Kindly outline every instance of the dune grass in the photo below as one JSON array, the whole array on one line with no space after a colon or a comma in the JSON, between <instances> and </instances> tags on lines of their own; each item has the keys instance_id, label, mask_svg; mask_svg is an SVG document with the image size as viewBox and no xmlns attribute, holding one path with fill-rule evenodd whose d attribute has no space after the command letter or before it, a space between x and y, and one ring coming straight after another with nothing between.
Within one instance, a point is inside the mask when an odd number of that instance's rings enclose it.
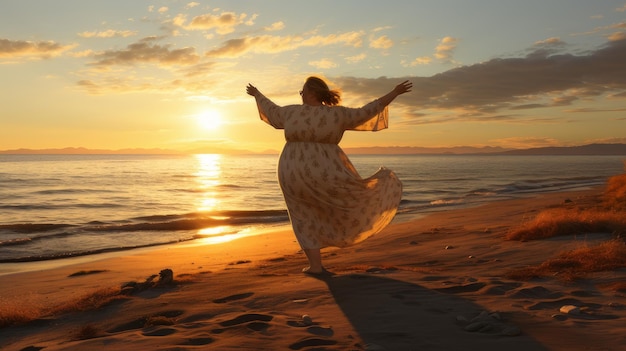
<instances>
[{"instance_id":1,"label":"dune grass","mask_svg":"<svg viewBox=\"0 0 626 351\"><path fill-rule=\"evenodd\" d=\"M590 233L612 233L615 238L593 247L586 245L576 249L559 253L557 257L549 259L538 265L515 270L508 272L505 277L518 280L528 280L534 278L555 276L570 281L585 277L589 273L614 270L626 267L626 244L624 240L626 232L626 174L611 177L608 181L601 203L587 208L572 206L557 208L551 208L541 212L532 220L512 230L507 234L506 239L524 241L544 239L556 236L585 234Z\"/></svg>"},{"instance_id":2,"label":"dune grass","mask_svg":"<svg viewBox=\"0 0 626 351\"><path fill-rule=\"evenodd\" d=\"M626 232L626 174L612 177L608 180L606 189L603 195L603 202L593 207L584 208L576 207L551 208L541 212L532 220L512 229L506 236L506 240L518 240L523 241L543 239L557 236L582 234L587 233L612 233L616 236L623 236Z\"/></svg>"},{"instance_id":3,"label":"dune grass","mask_svg":"<svg viewBox=\"0 0 626 351\"><path fill-rule=\"evenodd\" d=\"M626 243L620 239L615 239L592 246L585 245L573 250L561 252L556 258L549 259L538 265L509 271L505 276L510 279L521 280L529 280L534 278L549 277L556 277L568 281L572 281L586 277L589 273L616 270L622 268L626 268Z\"/></svg>"}]
</instances>

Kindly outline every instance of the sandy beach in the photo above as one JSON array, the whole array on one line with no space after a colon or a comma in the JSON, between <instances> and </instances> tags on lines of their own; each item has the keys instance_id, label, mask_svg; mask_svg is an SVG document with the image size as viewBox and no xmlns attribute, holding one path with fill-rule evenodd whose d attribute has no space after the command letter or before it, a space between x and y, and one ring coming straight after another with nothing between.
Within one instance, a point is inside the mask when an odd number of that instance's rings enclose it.
<instances>
[{"instance_id":1,"label":"sandy beach","mask_svg":"<svg viewBox=\"0 0 626 351\"><path fill-rule=\"evenodd\" d=\"M0 305L5 316L11 311L35 315L40 311L69 311L40 316L31 322L0 328L0 350L389 350L626 350L626 291L609 288L610 283L626 282L626 270L598 272L576 281L567 281L554 277L521 281L504 278L510 270L539 264L563 251L608 240L614 236L610 233L590 233L523 242L503 239L510 230L528 221L545 208L599 201L603 188L583 191L546 194L536 197L495 202L479 207L434 213L420 219L391 225L381 233L353 247L323 250L325 266L335 275L314 278L300 272L307 262L289 229L213 245L181 245L141 251L129 251L121 255L42 270L0 275ZM65 305L75 306L84 301L103 299L103 295L112 300L103 306L84 310L57 309ZM173 270L173 281L159 275L165 269ZM577 310L567 312L565 306L575 306Z\"/></svg>"}]
</instances>

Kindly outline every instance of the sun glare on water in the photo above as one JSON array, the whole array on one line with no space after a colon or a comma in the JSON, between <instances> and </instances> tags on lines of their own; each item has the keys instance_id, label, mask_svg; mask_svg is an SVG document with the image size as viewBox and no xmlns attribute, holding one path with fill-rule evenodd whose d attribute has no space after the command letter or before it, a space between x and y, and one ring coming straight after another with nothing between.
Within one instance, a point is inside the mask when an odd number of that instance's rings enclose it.
<instances>
[{"instance_id":1,"label":"sun glare on water","mask_svg":"<svg viewBox=\"0 0 626 351\"><path fill-rule=\"evenodd\" d=\"M210 131L219 130L223 123L222 115L217 111L212 109L208 109L203 111L196 115L197 120L198 124L202 129Z\"/></svg>"}]
</instances>

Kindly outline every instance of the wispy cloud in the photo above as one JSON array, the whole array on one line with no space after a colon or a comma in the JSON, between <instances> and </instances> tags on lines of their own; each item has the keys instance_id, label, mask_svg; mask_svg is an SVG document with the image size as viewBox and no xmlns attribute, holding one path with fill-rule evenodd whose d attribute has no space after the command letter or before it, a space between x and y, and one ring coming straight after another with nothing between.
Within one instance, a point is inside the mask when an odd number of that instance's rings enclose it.
<instances>
[{"instance_id":1,"label":"wispy cloud","mask_svg":"<svg viewBox=\"0 0 626 351\"><path fill-rule=\"evenodd\" d=\"M75 44L65 45L52 41L38 41L38 42L18 40L0 39L0 59L13 59L22 57L44 59L60 55L64 52L78 46Z\"/></svg>"},{"instance_id":2,"label":"wispy cloud","mask_svg":"<svg viewBox=\"0 0 626 351\"><path fill-rule=\"evenodd\" d=\"M332 34L324 36L320 35L312 35L307 37L298 35L286 36L275 36L267 35L241 38L228 40L220 47L206 53L206 56L213 57L228 57L233 58L248 52L263 53L275 53L293 50L303 47L309 47L333 45L342 45L354 47L360 47L362 43L364 32L348 32L340 34Z\"/></svg>"},{"instance_id":3,"label":"wispy cloud","mask_svg":"<svg viewBox=\"0 0 626 351\"><path fill-rule=\"evenodd\" d=\"M446 63L454 62L452 56L458 44L458 39L448 36L440 40L439 44L436 48L434 56L438 59Z\"/></svg>"},{"instance_id":4,"label":"wispy cloud","mask_svg":"<svg viewBox=\"0 0 626 351\"><path fill-rule=\"evenodd\" d=\"M409 62L406 61L402 61L401 64L406 67L412 67L420 65L425 65L430 64L433 60L431 57L427 56L421 56L423 57L418 57L413 60Z\"/></svg>"},{"instance_id":5,"label":"wispy cloud","mask_svg":"<svg viewBox=\"0 0 626 351\"><path fill-rule=\"evenodd\" d=\"M326 58L323 59L315 61L311 61L310 60L309 65L313 66L319 69L328 69L337 67L337 64L331 60Z\"/></svg>"},{"instance_id":6,"label":"wispy cloud","mask_svg":"<svg viewBox=\"0 0 626 351\"><path fill-rule=\"evenodd\" d=\"M234 12L223 12L220 14L215 14L209 13L193 17L187 24L187 16L183 14L178 15L173 19L173 24L187 30L214 30L219 34L228 34L234 32L237 26L242 25L253 25L256 17L256 14L249 18L247 14L244 13L238 14Z\"/></svg>"},{"instance_id":7,"label":"wispy cloud","mask_svg":"<svg viewBox=\"0 0 626 351\"><path fill-rule=\"evenodd\" d=\"M78 34L79 37L88 38L107 38L124 37L128 37L132 36L137 35L137 31L123 30L124 31L110 29L109 30L99 31L87 31L79 33Z\"/></svg>"},{"instance_id":8,"label":"wispy cloud","mask_svg":"<svg viewBox=\"0 0 626 351\"><path fill-rule=\"evenodd\" d=\"M388 49L392 47L393 45L393 41L386 36L384 35L377 38L372 38L369 45L371 48L380 49Z\"/></svg>"},{"instance_id":9,"label":"wispy cloud","mask_svg":"<svg viewBox=\"0 0 626 351\"><path fill-rule=\"evenodd\" d=\"M345 58L346 62L351 63L351 64L360 62L364 60L367 56L365 53L363 53L356 55L347 57Z\"/></svg>"},{"instance_id":10,"label":"wispy cloud","mask_svg":"<svg viewBox=\"0 0 626 351\"><path fill-rule=\"evenodd\" d=\"M129 65L141 63L149 63L168 66L177 65L191 65L197 63L201 57L196 53L195 48L189 47L178 49L172 49L170 45L160 45L152 43L157 39L153 37L149 37L138 42L128 45L127 48L119 50L108 50L94 55L95 61L93 65L103 68L118 65Z\"/></svg>"}]
</instances>

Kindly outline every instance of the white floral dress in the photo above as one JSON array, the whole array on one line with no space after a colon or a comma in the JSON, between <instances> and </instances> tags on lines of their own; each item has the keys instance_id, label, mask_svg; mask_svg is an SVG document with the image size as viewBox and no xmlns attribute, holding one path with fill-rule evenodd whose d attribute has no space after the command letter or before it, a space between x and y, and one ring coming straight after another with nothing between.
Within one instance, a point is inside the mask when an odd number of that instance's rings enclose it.
<instances>
[{"instance_id":1,"label":"white floral dress","mask_svg":"<svg viewBox=\"0 0 626 351\"><path fill-rule=\"evenodd\" d=\"M256 99L261 119L277 129L284 129L286 143L279 158L278 177L294 232L301 247L305 249L315 249L332 246L343 247L360 242L383 229L394 217L401 199L402 185L394 172L383 167L370 177L363 180L338 144L346 130L357 130L376 131L388 127L388 107L381 107L377 100L359 108L351 108L340 106L320 106L300 105L278 106L259 92Z\"/></svg>"}]
</instances>

